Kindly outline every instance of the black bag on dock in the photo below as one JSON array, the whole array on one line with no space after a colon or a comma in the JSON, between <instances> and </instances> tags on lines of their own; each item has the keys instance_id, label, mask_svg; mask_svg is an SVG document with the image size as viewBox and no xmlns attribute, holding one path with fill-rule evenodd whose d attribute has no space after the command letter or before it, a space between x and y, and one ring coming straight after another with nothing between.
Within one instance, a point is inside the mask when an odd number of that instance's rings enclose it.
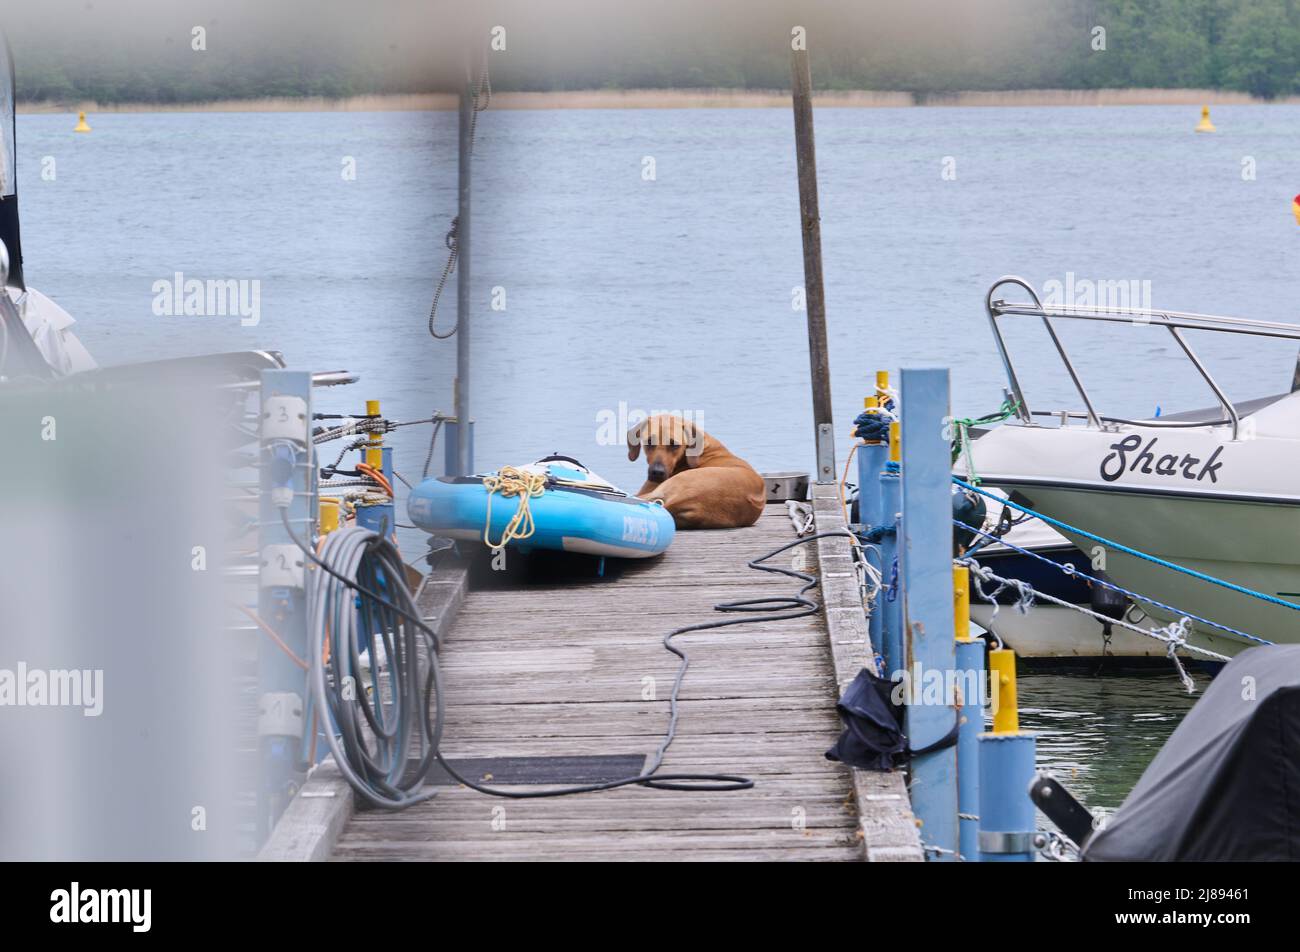
<instances>
[{"instance_id":1,"label":"black bag on dock","mask_svg":"<svg viewBox=\"0 0 1300 952\"><path fill-rule=\"evenodd\" d=\"M1300 861L1300 645L1268 645L1246 649L1225 666L1165 744L1113 818L1089 839L1081 857L1087 861Z\"/></svg>"},{"instance_id":2,"label":"black bag on dock","mask_svg":"<svg viewBox=\"0 0 1300 952\"><path fill-rule=\"evenodd\" d=\"M897 682L887 681L864 667L845 691L836 708L846 727L836 742L824 755L829 760L868 770L886 771L905 764L912 756L942 749L956 743L957 728L956 724L950 733L933 744L919 750L911 750L903 730L904 716L903 705L893 703Z\"/></svg>"},{"instance_id":3,"label":"black bag on dock","mask_svg":"<svg viewBox=\"0 0 1300 952\"><path fill-rule=\"evenodd\" d=\"M864 668L846 690L836 706L845 728L836 742L825 754L827 759L863 769L882 771L895 767L895 758L905 751L906 745L900 718L892 702L891 693L895 685Z\"/></svg>"}]
</instances>

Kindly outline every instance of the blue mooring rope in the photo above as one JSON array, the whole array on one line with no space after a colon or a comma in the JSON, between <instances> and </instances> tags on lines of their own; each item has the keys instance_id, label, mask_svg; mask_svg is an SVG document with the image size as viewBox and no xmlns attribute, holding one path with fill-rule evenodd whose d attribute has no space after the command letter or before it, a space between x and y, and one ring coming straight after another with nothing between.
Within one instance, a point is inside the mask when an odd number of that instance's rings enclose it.
<instances>
[{"instance_id":1,"label":"blue mooring rope","mask_svg":"<svg viewBox=\"0 0 1300 952\"><path fill-rule=\"evenodd\" d=\"M891 418L877 411L868 411L860 414L855 418L853 436L863 440L888 444Z\"/></svg>"},{"instance_id":2,"label":"blue mooring rope","mask_svg":"<svg viewBox=\"0 0 1300 952\"><path fill-rule=\"evenodd\" d=\"M1140 551L1047 516L980 488L954 476L952 482L966 489L985 496L1023 513L1037 518L1059 529L1079 535L1130 555L1230 590L1296 611L1300 611L1300 605L1197 571Z\"/></svg>"},{"instance_id":3,"label":"blue mooring rope","mask_svg":"<svg viewBox=\"0 0 1300 952\"><path fill-rule=\"evenodd\" d=\"M1213 627L1260 644L1270 645L1274 643L1248 633L1190 613L1147 596L1127 589L1114 583L1092 576L1068 564L1059 563L1040 554L1007 541L981 529L976 529L954 518L952 523L958 527L975 533L1010 549L1038 560L1056 568L1066 575L1082 579L1118 592L1138 601L1144 602L1172 613L1177 617L1184 617L1196 622ZM969 556L977 560L979 555ZM1032 586L1025 585L1032 591Z\"/></svg>"}]
</instances>

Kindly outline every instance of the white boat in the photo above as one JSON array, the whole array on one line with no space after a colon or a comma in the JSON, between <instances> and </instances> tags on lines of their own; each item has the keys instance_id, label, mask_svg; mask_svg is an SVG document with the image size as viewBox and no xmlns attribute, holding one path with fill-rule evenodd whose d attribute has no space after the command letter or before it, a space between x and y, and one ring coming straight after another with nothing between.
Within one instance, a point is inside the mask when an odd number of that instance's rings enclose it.
<instances>
[{"instance_id":1,"label":"white boat","mask_svg":"<svg viewBox=\"0 0 1300 952\"><path fill-rule=\"evenodd\" d=\"M101 368L73 332L74 319L53 300L27 284L23 262L16 173L17 160L13 60L8 44L0 33L0 286L4 293L0 293L0 384L22 385L34 380L44 384L71 378L74 383L84 374L91 386L136 381L158 382L168 377L177 380L214 383L239 393L256 385L260 371L285 367L282 355L272 351L248 351L162 359ZM343 371L314 373L313 386L331 386L355 382L356 376Z\"/></svg>"},{"instance_id":2,"label":"white boat","mask_svg":"<svg viewBox=\"0 0 1300 952\"><path fill-rule=\"evenodd\" d=\"M1020 278L1001 278L990 290L985 303L1009 384L1015 419L978 434L970 446L971 459L983 482L1007 491L1012 500L1060 522L1224 582L1262 594L1263 599L1171 569L1060 526L1063 535L1101 565L1117 584L1241 633L1274 642L1300 642L1300 612L1286 605L1300 605L1300 389L1240 403L1228 399L1182 333L1188 330L1247 335L1300 343L1300 326L1206 315L1113 308L1044 306L1032 287ZM1095 405L1055 330L1057 320L1143 323L1166 328L1220 403L1217 407L1134 420L1102 415ZM1043 411L1029 407L997 322L1006 317L1037 319L1046 328L1084 408ZM1196 619L1189 641L1229 656L1256 642ZM1003 285L1017 285L1031 300L1015 304L993 298ZM1162 623L1175 618L1172 612L1152 610Z\"/></svg>"},{"instance_id":3,"label":"white boat","mask_svg":"<svg viewBox=\"0 0 1300 952\"><path fill-rule=\"evenodd\" d=\"M1073 543L1038 519L1027 519L1010 527L996 542L984 537L971 555L980 566L1000 578L1022 581L1035 593L1031 604L1022 610L1019 605L1021 590L1012 585L1002 587L995 581L976 582L971 594L970 618L1025 661L1064 666L1077 663L1095 671L1101 662L1113 661L1118 668L1166 662L1166 645L1159 640L1098 619L1080 609L1101 613L1151 631L1164 625L1130 600L1085 581L1085 576L1103 577ZM988 531L1000 523L1002 506L990 499ZM1064 607L1043 597L1051 596L1075 607ZM1048 562L1074 569L1070 573L1054 567Z\"/></svg>"},{"instance_id":4,"label":"white boat","mask_svg":"<svg viewBox=\"0 0 1300 952\"><path fill-rule=\"evenodd\" d=\"M71 329L73 318L48 297L26 284L22 264L16 173L16 131L14 111L13 65L7 44L0 37L0 284L6 293L0 299L0 379L26 377L48 378L68 375L94 369L97 365Z\"/></svg>"}]
</instances>

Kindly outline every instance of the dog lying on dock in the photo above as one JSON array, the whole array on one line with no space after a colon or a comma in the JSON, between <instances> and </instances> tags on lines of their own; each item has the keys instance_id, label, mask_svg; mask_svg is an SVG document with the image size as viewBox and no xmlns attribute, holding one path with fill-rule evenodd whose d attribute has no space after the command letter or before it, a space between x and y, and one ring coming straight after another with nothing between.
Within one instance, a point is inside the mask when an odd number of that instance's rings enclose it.
<instances>
[{"instance_id":1,"label":"dog lying on dock","mask_svg":"<svg viewBox=\"0 0 1300 952\"><path fill-rule=\"evenodd\" d=\"M661 414L649 418L627 432L628 460L636 460L645 447L648 480L637 494L640 499L663 502L679 529L739 528L753 525L763 512L766 500L766 482L748 463L733 454L716 439L681 417Z\"/></svg>"}]
</instances>

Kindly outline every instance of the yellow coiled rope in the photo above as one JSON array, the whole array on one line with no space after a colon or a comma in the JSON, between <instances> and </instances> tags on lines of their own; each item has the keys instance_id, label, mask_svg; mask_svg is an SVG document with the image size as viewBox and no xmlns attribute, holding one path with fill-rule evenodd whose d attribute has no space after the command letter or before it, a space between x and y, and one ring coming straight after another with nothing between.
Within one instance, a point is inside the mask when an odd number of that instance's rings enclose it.
<instances>
[{"instance_id":1,"label":"yellow coiled rope","mask_svg":"<svg viewBox=\"0 0 1300 952\"><path fill-rule=\"evenodd\" d=\"M500 469L496 474L483 477L483 485L487 492L487 509L483 540L495 553L511 542L529 538L534 532L535 528L530 506L531 499L541 496L546 489L547 475L507 466ZM494 543L490 537L492 497L497 493L506 498L518 495L519 499L516 511L505 527L499 541Z\"/></svg>"}]
</instances>

